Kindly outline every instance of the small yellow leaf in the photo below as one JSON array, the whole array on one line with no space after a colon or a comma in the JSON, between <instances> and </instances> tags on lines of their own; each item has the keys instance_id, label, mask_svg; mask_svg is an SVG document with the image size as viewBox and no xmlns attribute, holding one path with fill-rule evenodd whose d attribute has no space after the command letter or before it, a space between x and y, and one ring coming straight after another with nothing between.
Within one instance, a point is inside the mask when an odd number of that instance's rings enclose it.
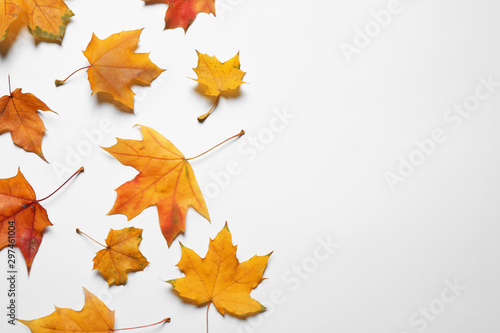
<instances>
[{"instance_id":1,"label":"small yellow leaf","mask_svg":"<svg viewBox=\"0 0 500 333\"><path fill-rule=\"evenodd\" d=\"M106 240L107 248L99 251L93 260L94 264L93 269L98 269L107 281L109 285L113 284L120 285L124 285L127 281L127 273L134 271L142 271L149 263L139 250L138 247L142 239L142 229L138 229L132 227L119 230L111 229Z\"/></svg>"}]
</instances>

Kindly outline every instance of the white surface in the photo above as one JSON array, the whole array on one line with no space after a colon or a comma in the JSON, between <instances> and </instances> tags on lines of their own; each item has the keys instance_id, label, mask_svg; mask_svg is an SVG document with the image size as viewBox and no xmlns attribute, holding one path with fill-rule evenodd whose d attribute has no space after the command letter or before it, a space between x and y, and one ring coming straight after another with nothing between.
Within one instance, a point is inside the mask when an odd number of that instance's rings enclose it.
<instances>
[{"instance_id":1,"label":"white surface","mask_svg":"<svg viewBox=\"0 0 500 333\"><path fill-rule=\"evenodd\" d=\"M208 244L227 220L241 260L273 251L265 278L251 295L269 306L269 311L245 322L210 310L211 332L339 332L354 333L473 332L492 333L500 330L500 210L499 87L455 130L444 118L448 109L474 95L481 77L500 81L499 4L492 1L400 1L400 10L372 41L348 62L340 48L343 42L353 44L357 28L363 29L374 20L370 13L387 8L391 1L282 1L216 0L227 9L215 18L201 13L185 35L181 29L162 31L166 5L145 5L139 0L71 0L66 3L75 12L61 45L35 42L23 26L16 37L9 35L10 48L1 48L0 94L8 94L7 74L11 75L12 85L34 94L60 115L41 114L48 131L41 146L51 165L13 145L8 133L0 136L0 178L13 177L19 165L40 198L54 190L69 174L57 174L53 162L66 163L71 153L87 140L83 132L98 129L101 121L107 118L114 128L101 136L100 146L114 145L115 137L141 139L135 124L150 125L174 143L186 156L193 156L245 128L247 135L191 163L207 201L212 225L192 210L188 213L186 234L177 238L204 257ZM148 324L171 315L172 323L146 332L205 332L205 310L182 302L163 281L182 276L175 265L181 256L177 240L169 250L159 230L156 208L151 207L129 222L124 215L106 216L116 197L115 188L134 177L137 171L121 164L94 144L90 153L70 169L85 165L85 171L55 196L43 203L54 226L48 227L28 278L23 260L18 265L18 317L29 320L50 314L54 305L79 309L83 304L83 286L101 298L116 314L116 328ZM136 114L126 114L91 94L85 72L77 74L64 86L56 88L53 81L88 63L82 54L94 32L100 39L116 32L144 27L138 51L147 52L159 67L168 69L149 87L136 87ZM92 267L92 258L99 247L73 231L77 227L103 241L110 228L119 229L130 226L145 229L140 249L151 263L143 272L131 273L126 287L110 287ZM246 83L237 99L222 99L216 111L201 126L195 118L209 109L212 101L196 92L192 68L196 66L196 49L225 61L239 51ZM400 156L407 158L418 149L414 141L428 139L437 128L448 138L392 192L383 175L397 170ZM294 115L259 151L247 152L253 137L265 138L277 111ZM215 192L213 174L223 172L231 160L237 161L241 171ZM23 325L9 326L1 314L0 332L29 332ZM331 255L315 249L329 238L339 245ZM1 304L5 304L7 287L2 277L0 285ZM446 281L467 287L453 294ZM3 268L7 260L5 250L0 253ZM431 306L428 317L420 314Z\"/></svg>"}]
</instances>

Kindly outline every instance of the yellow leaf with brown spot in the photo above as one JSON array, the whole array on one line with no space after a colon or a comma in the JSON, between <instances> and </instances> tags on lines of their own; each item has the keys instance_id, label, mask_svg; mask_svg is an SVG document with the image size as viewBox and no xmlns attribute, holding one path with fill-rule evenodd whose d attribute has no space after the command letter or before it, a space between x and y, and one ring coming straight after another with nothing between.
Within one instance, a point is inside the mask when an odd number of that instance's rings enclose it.
<instances>
[{"instance_id":1,"label":"yellow leaf with brown spot","mask_svg":"<svg viewBox=\"0 0 500 333\"><path fill-rule=\"evenodd\" d=\"M111 229L106 240L106 248L98 251L93 261L94 265L93 269L98 269L109 284L124 285L127 281L127 272L142 271L149 263L139 250L138 247L142 239L142 229L132 227L119 230Z\"/></svg>"},{"instance_id":2,"label":"yellow leaf with brown spot","mask_svg":"<svg viewBox=\"0 0 500 333\"><path fill-rule=\"evenodd\" d=\"M33 37L61 41L64 35L65 29L70 17L74 16L73 13L62 0L0 0L0 41L6 38L9 25L14 21L21 12L25 12L27 17L28 24L28 28Z\"/></svg>"},{"instance_id":3,"label":"yellow leaf with brown spot","mask_svg":"<svg viewBox=\"0 0 500 333\"><path fill-rule=\"evenodd\" d=\"M264 306L250 296L250 292L259 285L271 254L263 256L254 256L250 259L240 263L236 256L237 247L232 244L231 234L226 223L224 227L213 240L210 240L208 251L204 259L192 250L182 245L182 257L177 265L186 277L165 281L171 284L179 296L187 302L200 306L213 304L222 315L226 313L241 318L256 314L265 310Z\"/></svg>"}]
</instances>

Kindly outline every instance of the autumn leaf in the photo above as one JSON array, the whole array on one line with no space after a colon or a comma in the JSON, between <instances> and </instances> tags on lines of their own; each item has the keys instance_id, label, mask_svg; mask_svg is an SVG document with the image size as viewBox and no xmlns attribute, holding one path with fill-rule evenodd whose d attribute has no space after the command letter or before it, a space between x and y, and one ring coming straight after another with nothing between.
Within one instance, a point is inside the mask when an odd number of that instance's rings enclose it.
<instances>
[{"instance_id":1,"label":"autumn leaf","mask_svg":"<svg viewBox=\"0 0 500 333\"><path fill-rule=\"evenodd\" d=\"M186 32L195 19L198 13L206 13L208 14L213 13L215 17L215 0L158 0L153 3L164 3L168 5L168 8L165 17L165 29L174 29L180 27Z\"/></svg>"},{"instance_id":2,"label":"autumn leaf","mask_svg":"<svg viewBox=\"0 0 500 333\"><path fill-rule=\"evenodd\" d=\"M244 83L242 79L246 72L240 71L239 52L232 58L222 64L215 56L210 56L197 52L198 58L198 62L197 67L193 69L196 73L199 79L193 79L200 84L202 93L208 96L216 96L216 100L213 107L205 114L197 118L202 123L215 108L219 101L221 94L237 88Z\"/></svg>"},{"instance_id":3,"label":"autumn leaf","mask_svg":"<svg viewBox=\"0 0 500 333\"><path fill-rule=\"evenodd\" d=\"M108 214L125 214L129 220L136 216L149 206L156 205L158 211L160 227L169 247L177 235L185 230L186 211L189 207L193 208L210 222L208 211L191 166L188 161L203 155L211 149L202 154L188 159L168 140L152 128L141 126L143 141L118 139L115 145L104 149L124 165L133 167L140 172L134 179L125 183L116 189L117 197L113 207ZM241 131L240 133L226 140L219 145L233 138L241 136L245 133Z\"/></svg>"},{"instance_id":4,"label":"autumn leaf","mask_svg":"<svg viewBox=\"0 0 500 333\"><path fill-rule=\"evenodd\" d=\"M103 40L99 39L94 33L86 49L83 53L90 63L90 66L83 67L70 74L65 80L55 80L56 86L62 85L67 79L80 70L87 69L88 78L92 90L92 94L99 92L108 93L117 101L123 104L129 109L134 109L134 99L135 93L131 90L130 86L135 83L143 85L148 85L164 71L154 64L149 58L149 53L135 53L134 50L136 49L142 29L131 31L124 31L114 34Z\"/></svg>"},{"instance_id":5,"label":"autumn leaf","mask_svg":"<svg viewBox=\"0 0 500 333\"><path fill-rule=\"evenodd\" d=\"M114 329L115 315L114 310L112 311L98 298L83 287L85 294L85 302L82 310L77 311L67 308L61 308L57 307L53 313L44 317L32 320L17 320L28 327L32 333L49 333L53 332L64 333L110 333L116 331L126 329ZM170 318L166 318L159 322L138 327L126 328L127 329L133 329L147 327L160 324L166 322L170 322Z\"/></svg>"},{"instance_id":6,"label":"autumn leaf","mask_svg":"<svg viewBox=\"0 0 500 333\"><path fill-rule=\"evenodd\" d=\"M11 178L5 179L0 179L0 251L6 247L19 247L24 257L29 274L35 256L41 243L44 229L48 226L52 225L48 218L47 212L39 203L53 195L73 177L83 171L83 167L76 172L54 192L45 198L37 200L34 190L25 178L19 169L17 175Z\"/></svg>"},{"instance_id":7,"label":"autumn leaf","mask_svg":"<svg viewBox=\"0 0 500 333\"><path fill-rule=\"evenodd\" d=\"M74 16L73 12L66 5L63 0L0 0L0 41L6 38L9 25L16 19L21 12L26 13L28 24L28 29L34 38L42 38L59 41L63 38L66 26L70 17Z\"/></svg>"},{"instance_id":8,"label":"autumn leaf","mask_svg":"<svg viewBox=\"0 0 500 333\"><path fill-rule=\"evenodd\" d=\"M44 133L46 129L41 119L38 114L38 111L53 111L44 103L31 93L22 93L22 89L15 89L13 93L10 90L10 79L9 81L9 94L0 98L0 134L10 132L14 143L18 146L30 152L34 152L47 162L42 152L41 143Z\"/></svg>"},{"instance_id":9,"label":"autumn leaf","mask_svg":"<svg viewBox=\"0 0 500 333\"><path fill-rule=\"evenodd\" d=\"M93 259L94 265L93 269L98 269L109 284L124 285L127 281L127 273L133 271L142 271L149 263L139 250L138 247L142 239L142 229L138 229L132 227L119 230L111 229L106 240L106 245L101 244L78 229L76 231L87 236L92 240L105 248L97 252L95 258Z\"/></svg>"},{"instance_id":10,"label":"autumn leaf","mask_svg":"<svg viewBox=\"0 0 500 333\"><path fill-rule=\"evenodd\" d=\"M182 257L177 265L186 277L165 281L172 285L176 293L185 301L200 306L207 305L207 322L208 320L208 307L213 303L217 310L223 315L227 313L238 318L243 318L264 311L265 307L250 296L250 292L260 284L270 256L272 252L264 256L254 256L250 259L240 263L236 256L237 246L233 246L230 232L226 223L224 227L213 240L210 240L208 251L204 259L192 250L182 245Z\"/></svg>"}]
</instances>

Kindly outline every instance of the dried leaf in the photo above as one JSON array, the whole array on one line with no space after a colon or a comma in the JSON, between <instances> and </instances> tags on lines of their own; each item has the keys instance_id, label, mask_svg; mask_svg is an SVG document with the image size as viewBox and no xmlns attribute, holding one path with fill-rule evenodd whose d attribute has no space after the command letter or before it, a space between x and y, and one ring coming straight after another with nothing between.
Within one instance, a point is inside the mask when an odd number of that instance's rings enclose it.
<instances>
[{"instance_id":1,"label":"dried leaf","mask_svg":"<svg viewBox=\"0 0 500 333\"><path fill-rule=\"evenodd\" d=\"M165 29L174 29L180 27L186 32L195 19L198 13L206 13L208 14L213 13L215 17L215 0L160 0L156 2L161 2L165 3L169 6L165 16Z\"/></svg>"},{"instance_id":2,"label":"dried leaf","mask_svg":"<svg viewBox=\"0 0 500 333\"><path fill-rule=\"evenodd\" d=\"M77 311L67 308L61 308L57 307L53 313L44 317L32 320L17 320L25 325L34 333L110 333L121 330L127 330L147 327L157 325L166 322L170 322L170 318L166 318L156 323L137 327L116 329L114 328L115 316L115 310L111 311L101 300L84 288L85 295L85 302L82 310Z\"/></svg>"},{"instance_id":3,"label":"dried leaf","mask_svg":"<svg viewBox=\"0 0 500 333\"><path fill-rule=\"evenodd\" d=\"M213 111L219 100L221 94L235 89L245 82L241 81L246 72L240 71L239 53L229 60L223 63L222 63L214 56L209 56L205 54L202 54L197 51L198 59L197 67L194 69L199 79L192 79L199 83L201 87L201 92L209 96L216 96L217 98L214 105L210 111L198 118L200 122L204 121L209 114Z\"/></svg>"},{"instance_id":4,"label":"dried leaf","mask_svg":"<svg viewBox=\"0 0 500 333\"><path fill-rule=\"evenodd\" d=\"M73 12L70 10L62 0L0 0L0 41L6 38L9 25L13 22L22 11L26 13L28 24L28 29L34 38L42 38L59 41L63 38L66 26L70 17L74 16Z\"/></svg>"},{"instance_id":5,"label":"dried leaf","mask_svg":"<svg viewBox=\"0 0 500 333\"><path fill-rule=\"evenodd\" d=\"M145 126L141 126L143 141L118 139L117 145L104 149L123 164L132 167L141 172L132 180L127 182L116 189L117 197L114 206L108 214L125 214L129 220L136 216L146 208L153 205L157 205L161 229L169 247L179 232L184 232L186 213L189 207L193 208L208 220L210 220L206 204L199 188L192 168L182 153L168 140L151 128Z\"/></svg>"},{"instance_id":6,"label":"dried leaf","mask_svg":"<svg viewBox=\"0 0 500 333\"><path fill-rule=\"evenodd\" d=\"M98 251L93 261L94 265L93 269L98 269L109 284L124 285L127 281L127 272L142 271L149 263L139 250L138 247L142 239L142 229L138 229L132 227L119 230L111 229L106 240L106 246L96 242L106 248ZM77 232L84 234L78 228Z\"/></svg>"},{"instance_id":7,"label":"dried leaf","mask_svg":"<svg viewBox=\"0 0 500 333\"><path fill-rule=\"evenodd\" d=\"M19 248L24 256L28 272L29 273L35 256L41 243L44 229L48 226L52 225L48 218L47 212L39 203L52 195L52 194L38 201L34 191L19 169L17 175L11 178L5 179L0 179L0 251L8 246L15 246ZM68 180L84 170L81 168L75 173ZM54 193L62 187L61 185Z\"/></svg>"},{"instance_id":8,"label":"dried leaf","mask_svg":"<svg viewBox=\"0 0 500 333\"><path fill-rule=\"evenodd\" d=\"M7 132L11 132L13 142L18 146L30 152L34 152L46 161L41 148L41 142L46 129L41 119L38 114L38 111L52 111L48 106L31 93L22 93L21 89L16 89L10 95L6 95L0 98L0 134Z\"/></svg>"},{"instance_id":9,"label":"dried leaf","mask_svg":"<svg viewBox=\"0 0 500 333\"><path fill-rule=\"evenodd\" d=\"M203 259L192 250L182 245L182 257L177 265L186 277L165 281L171 284L179 296L186 301L199 306L213 303L219 312L223 315L227 313L233 316L242 318L253 315L265 310L264 306L250 296L250 292L261 283L263 273L266 268L270 254L263 256L254 256L250 259L240 263L235 255L237 247L232 245L231 234L226 223L224 227L214 239L210 241L208 252Z\"/></svg>"},{"instance_id":10,"label":"dried leaf","mask_svg":"<svg viewBox=\"0 0 500 333\"><path fill-rule=\"evenodd\" d=\"M121 103L130 110L134 110L134 99L135 93L131 90L130 86L135 83L143 85L148 85L164 71L154 64L149 58L149 53L135 53L134 50L136 49L142 29L131 31L124 31L114 34L103 40L99 39L94 33L86 49L83 53L90 63L90 66L83 67L74 72L65 79L55 81L56 86L62 85L69 77L79 70L87 68L88 78L92 90L92 94L100 92L108 93L117 101Z\"/></svg>"}]
</instances>

